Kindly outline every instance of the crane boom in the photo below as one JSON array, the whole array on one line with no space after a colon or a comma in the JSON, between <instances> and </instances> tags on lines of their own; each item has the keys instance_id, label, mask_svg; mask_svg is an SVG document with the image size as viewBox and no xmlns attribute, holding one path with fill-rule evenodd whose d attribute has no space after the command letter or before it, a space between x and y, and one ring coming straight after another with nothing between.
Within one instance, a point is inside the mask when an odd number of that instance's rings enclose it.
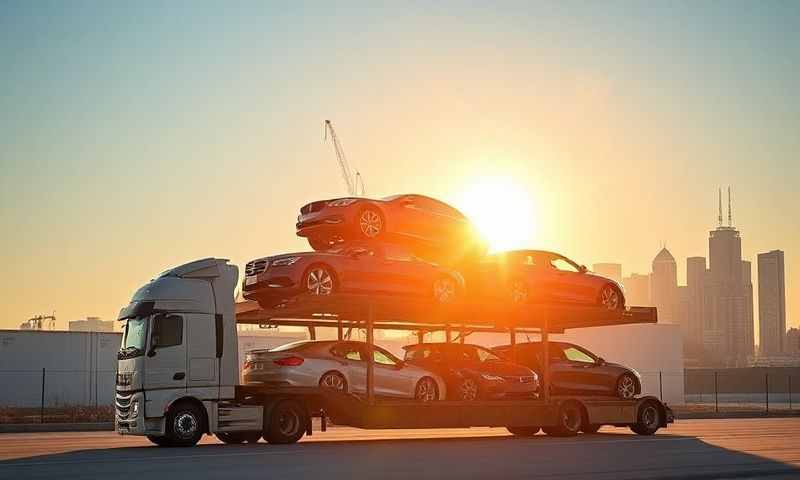
<instances>
[{"instance_id":1,"label":"crane boom","mask_svg":"<svg viewBox=\"0 0 800 480\"><path fill-rule=\"evenodd\" d=\"M325 120L324 124L325 136L326 141L329 135L334 146L335 152L341 171L342 175L347 187L348 194L352 196L358 195L358 183L360 179L360 175L357 171L354 175L347 161L345 154L330 120ZM361 180L361 193L363 196L363 180Z\"/></svg>"}]
</instances>

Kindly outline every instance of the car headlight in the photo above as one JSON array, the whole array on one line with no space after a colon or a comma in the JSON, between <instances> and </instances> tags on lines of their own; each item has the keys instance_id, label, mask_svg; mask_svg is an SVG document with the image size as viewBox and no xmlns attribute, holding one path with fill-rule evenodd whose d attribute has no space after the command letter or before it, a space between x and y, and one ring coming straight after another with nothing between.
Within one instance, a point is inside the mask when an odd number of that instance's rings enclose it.
<instances>
[{"instance_id":1,"label":"car headlight","mask_svg":"<svg viewBox=\"0 0 800 480\"><path fill-rule=\"evenodd\" d=\"M292 265L297 262L300 258L301 257L285 257L273 261L271 262L271 266L287 266Z\"/></svg>"},{"instance_id":2,"label":"car headlight","mask_svg":"<svg viewBox=\"0 0 800 480\"><path fill-rule=\"evenodd\" d=\"M490 381L494 381L498 382L500 381L504 381L504 379L500 376L489 374L484 374L486 373L480 375L485 380Z\"/></svg>"},{"instance_id":3,"label":"car headlight","mask_svg":"<svg viewBox=\"0 0 800 480\"><path fill-rule=\"evenodd\" d=\"M358 199L348 198L346 199L340 199L332 201L327 203L327 206L332 207L343 207L348 206L358 201Z\"/></svg>"},{"instance_id":4,"label":"car headlight","mask_svg":"<svg viewBox=\"0 0 800 480\"><path fill-rule=\"evenodd\" d=\"M135 399L132 403L129 418L134 418L138 416L139 410L139 401Z\"/></svg>"}]
</instances>

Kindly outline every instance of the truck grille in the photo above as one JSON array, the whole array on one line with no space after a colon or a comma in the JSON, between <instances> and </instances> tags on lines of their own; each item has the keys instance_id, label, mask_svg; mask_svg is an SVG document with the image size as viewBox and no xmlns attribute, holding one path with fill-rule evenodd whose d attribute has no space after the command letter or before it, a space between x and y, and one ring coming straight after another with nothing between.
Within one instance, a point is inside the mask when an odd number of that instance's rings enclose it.
<instances>
[{"instance_id":1,"label":"truck grille","mask_svg":"<svg viewBox=\"0 0 800 480\"><path fill-rule=\"evenodd\" d=\"M268 263L267 259L261 259L255 260L250 262L246 264L245 273L246 276L250 276L255 275L261 273L266 270Z\"/></svg>"},{"instance_id":2,"label":"truck grille","mask_svg":"<svg viewBox=\"0 0 800 480\"><path fill-rule=\"evenodd\" d=\"M305 205L300 209L301 214L306 214L311 213L322 210L326 206L328 202L326 201L317 201Z\"/></svg>"},{"instance_id":3,"label":"truck grille","mask_svg":"<svg viewBox=\"0 0 800 480\"><path fill-rule=\"evenodd\" d=\"M134 376L130 373L117 373L116 378L116 385L119 386L130 386L132 382L132 377Z\"/></svg>"},{"instance_id":4,"label":"truck grille","mask_svg":"<svg viewBox=\"0 0 800 480\"><path fill-rule=\"evenodd\" d=\"M133 395L132 393L128 393L117 391L115 399L115 406L117 417L122 418L127 418L130 413L131 402Z\"/></svg>"}]
</instances>

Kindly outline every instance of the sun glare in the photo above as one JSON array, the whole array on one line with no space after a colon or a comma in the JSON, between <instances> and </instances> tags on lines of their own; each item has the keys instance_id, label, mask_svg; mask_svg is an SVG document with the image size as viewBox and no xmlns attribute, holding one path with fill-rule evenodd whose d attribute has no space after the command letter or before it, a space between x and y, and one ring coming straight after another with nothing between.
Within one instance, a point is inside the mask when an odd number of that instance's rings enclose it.
<instances>
[{"instance_id":1,"label":"sun glare","mask_svg":"<svg viewBox=\"0 0 800 480\"><path fill-rule=\"evenodd\" d=\"M458 208L469 217L489 243L490 251L494 252L512 249L530 248L535 235L534 226L534 208L531 196L524 187L512 179L502 178L484 178L468 186L462 193L457 204Z\"/></svg>"}]
</instances>

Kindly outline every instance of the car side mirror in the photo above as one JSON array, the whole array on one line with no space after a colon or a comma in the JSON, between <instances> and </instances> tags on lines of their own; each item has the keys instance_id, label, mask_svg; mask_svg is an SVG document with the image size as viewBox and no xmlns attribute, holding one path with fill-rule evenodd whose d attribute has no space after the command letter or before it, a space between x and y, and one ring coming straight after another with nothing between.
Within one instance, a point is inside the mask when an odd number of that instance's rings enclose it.
<instances>
[{"instance_id":1,"label":"car side mirror","mask_svg":"<svg viewBox=\"0 0 800 480\"><path fill-rule=\"evenodd\" d=\"M596 364L600 366L602 366L606 364L606 362L601 356L599 359L598 357Z\"/></svg>"},{"instance_id":2,"label":"car side mirror","mask_svg":"<svg viewBox=\"0 0 800 480\"><path fill-rule=\"evenodd\" d=\"M587 269L586 265L581 265L579 268L579 272L582 273L587 273L588 271L588 267Z\"/></svg>"}]
</instances>

